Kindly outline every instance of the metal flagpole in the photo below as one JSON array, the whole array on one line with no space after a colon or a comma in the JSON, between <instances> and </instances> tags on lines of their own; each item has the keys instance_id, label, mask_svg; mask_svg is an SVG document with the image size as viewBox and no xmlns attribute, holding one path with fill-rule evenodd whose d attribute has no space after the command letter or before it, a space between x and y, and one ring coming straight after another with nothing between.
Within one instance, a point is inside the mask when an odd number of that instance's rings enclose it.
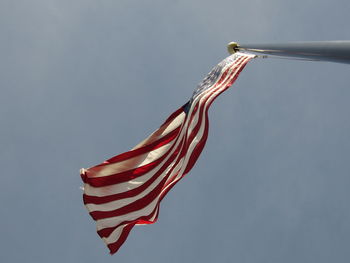
<instances>
[{"instance_id":1,"label":"metal flagpole","mask_svg":"<svg viewBox=\"0 0 350 263\"><path fill-rule=\"evenodd\" d=\"M275 56L296 58L308 60L321 61L326 61L350 64L350 40L339 40L335 41L319 41L299 42L295 42L275 44L240 44L233 42L229 43L227 47L230 54L232 54L238 51L247 51L259 54L271 55Z\"/></svg>"}]
</instances>

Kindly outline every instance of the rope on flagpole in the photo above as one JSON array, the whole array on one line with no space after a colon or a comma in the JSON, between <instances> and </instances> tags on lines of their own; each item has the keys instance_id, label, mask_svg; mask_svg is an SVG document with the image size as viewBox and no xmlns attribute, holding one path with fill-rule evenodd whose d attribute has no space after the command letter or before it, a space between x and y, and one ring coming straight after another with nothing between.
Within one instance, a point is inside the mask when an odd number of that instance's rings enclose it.
<instances>
[{"instance_id":1,"label":"rope on flagpole","mask_svg":"<svg viewBox=\"0 0 350 263\"><path fill-rule=\"evenodd\" d=\"M314 59L302 58L288 57L284 57L275 55L271 56L267 55L255 55L255 58L268 59L266 58L270 59L274 59L289 60L305 61L316 62L314 61L319 61L321 60ZM244 53L246 51L240 51Z\"/></svg>"},{"instance_id":2,"label":"rope on flagpole","mask_svg":"<svg viewBox=\"0 0 350 263\"><path fill-rule=\"evenodd\" d=\"M279 56L273 55L275 56L262 55L264 56L256 56L262 58L276 59L289 60L306 61L315 62L320 61L322 60L314 59L303 58L289 57L285 57Z\"/></svg>"}]
</instances>

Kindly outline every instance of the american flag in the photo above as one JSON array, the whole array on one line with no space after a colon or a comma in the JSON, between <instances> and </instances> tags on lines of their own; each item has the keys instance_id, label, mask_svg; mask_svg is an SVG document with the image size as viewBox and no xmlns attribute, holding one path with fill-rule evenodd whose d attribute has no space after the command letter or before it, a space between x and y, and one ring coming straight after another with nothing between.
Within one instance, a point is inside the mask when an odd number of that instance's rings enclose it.
<instances>
[{"instance_id":1,"label":"american flag","mask_svg":"<svg viewBox=\"0 0 350 263\"><path fill-rule=\"evenodd\" d=\"M84 192L83 197L84 203L92 218L96 221L98 234L108 246L111 254L115 253L125 241L134 225L155 223L158 217L160 202L172 187L191 170L199 156L205 144L208 134L208 109L216 97L231 86L247 63L254 55L238 52L221 61L204 79L198 86L190 100L172 114L168 118L160 127L147 138L129 151L118 155L100 164L87 169L81 169L81 176L84 183Z\"/></svg>"}]
</instances>

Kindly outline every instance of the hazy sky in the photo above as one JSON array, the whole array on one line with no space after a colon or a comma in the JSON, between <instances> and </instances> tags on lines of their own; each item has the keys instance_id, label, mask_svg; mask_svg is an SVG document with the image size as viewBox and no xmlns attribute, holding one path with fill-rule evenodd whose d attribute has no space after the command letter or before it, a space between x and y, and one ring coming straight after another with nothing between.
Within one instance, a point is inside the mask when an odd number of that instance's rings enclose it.
<instances>
[{"instance_id":1,"label":"hazy sky","mask_svg":"<svg viewBox=\"0 0 350 263\"><path fill-rule=\"evenodd\" d=\"M298 263L350 262L350 181L349 64L306 62L275 59L255 59L249 63L234 86L217 99L210 111L211 128L207 145L193 170L173 188L161 204L159 220L155 225L135 227L118 253L111 257L95 231L95 225L83 205L79 169L97 164L106 159L131 148L157 128L173 111L188 100L197 84L226 54L226 44L231 41L248 43L350 39L349 22L350 2L346 0L245 1L169 0L147 1L123 0L30 0L0 0L0 162L1 166L0 203L1 207L0 262L124 262L177 263L181 262Z\"/></svg>"}]
</instances>

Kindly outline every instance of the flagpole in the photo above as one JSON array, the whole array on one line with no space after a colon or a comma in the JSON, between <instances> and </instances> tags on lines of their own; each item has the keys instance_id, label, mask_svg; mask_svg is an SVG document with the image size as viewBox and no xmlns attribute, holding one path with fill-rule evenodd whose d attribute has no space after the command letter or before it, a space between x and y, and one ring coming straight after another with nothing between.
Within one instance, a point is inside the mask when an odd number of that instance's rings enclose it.
<instances>
[{"instance_id":1,"label":"flagpole","mask_svg":"<svg viewBox=\"0 0 350 263\"><path fill-rule=\"evenodd\" d=\"M232 54L238 51L246 51L261 54L302 59L307 60L322 61L326 61L350 64L350 40L338 40L336 41L311 41L283 43L273 44L240 44L233 42L229 43L227 47L230 54Z\"/></svg>"}]
</instances>

